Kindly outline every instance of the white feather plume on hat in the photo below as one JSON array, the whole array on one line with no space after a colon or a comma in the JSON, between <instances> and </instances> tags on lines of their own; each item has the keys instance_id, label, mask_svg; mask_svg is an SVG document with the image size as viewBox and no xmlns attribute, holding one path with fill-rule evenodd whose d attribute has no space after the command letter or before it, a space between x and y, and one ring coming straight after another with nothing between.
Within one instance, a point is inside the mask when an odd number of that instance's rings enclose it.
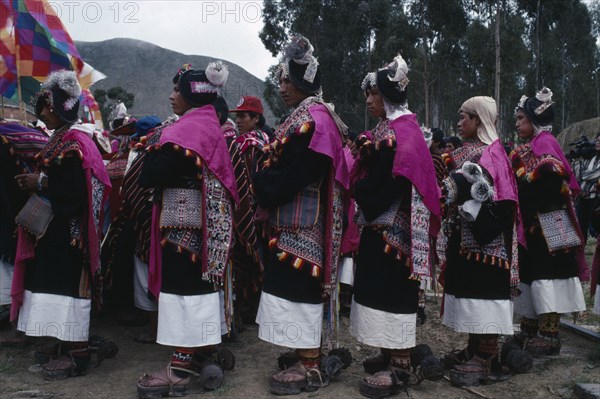
<instances>
[{"instance_id":1,"label":"white feather plume on hat","mask_svg":"<svg viewBox=\"0 0 600 399\"><path fill-rule=\"evenodd\" d=\"M284 50L285 57L292 60L298 64L304 65L309 63L314 60L313 51L314 53L314 47L306 37L299 35L291 37L290 41Z\"/></svg>"},{"instance_id":2,"label":"white feather plume on hat","mask_svg":"<svg viewBox=\"0 0 600 399\"><path fill-rule=\"evenodd\" d=\"M400 89L404 91L409 82L407 75L409 70L408 66L406 62L399 53L390 64L388 64L386 68L394 71L394 75L387 78L393 82L398 82Z\"/></svg>"},{"instance_id":3,"label":"white feather plume on hat","mask_svg":"<svg viewBox=\"0 0 600 399\"><path fill-rule=\"evenodd\" d=\"M228 66L221 61L218 61L209 63L205 71L206 76L209 82L213 85L219 87L223 86L226 82L228 78L229 71Z\"/></svg>"},{"instance_id":4,"label":"white feather plume on hat","mask_svg":"<svg viewBox=\"0 0 600 399\"><path fill-rule=\"evenodd\" d=\"M76 73L74 71L64 70L59 70L53 72L49 74L47 79L42 85L42 89L50 90L52 88L56 86L57 87L66 93L69 97L78 99L82 92L82 89L78 81Z\"/></svg>"}]
</instances>

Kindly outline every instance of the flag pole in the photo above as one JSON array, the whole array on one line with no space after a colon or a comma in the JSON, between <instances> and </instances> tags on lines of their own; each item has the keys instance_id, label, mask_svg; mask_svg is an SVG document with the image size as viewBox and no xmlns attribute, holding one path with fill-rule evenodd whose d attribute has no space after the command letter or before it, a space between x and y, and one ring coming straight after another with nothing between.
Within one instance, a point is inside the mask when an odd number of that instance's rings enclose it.
<instances>
[{"instance_id":1,"label":"flag pole","mask_svg":"<svg viewBox=\"0 0 600 399\"><path fill-rule=\"evenodd\" d=\"M22 90L20 82L20 45L16 44L16 61L17 83L17 90L18 96L19 110L21 114L21 118L22 118L21 122L25 127L27 124L27 118L25 109L22 98Z\"/></svg>"}]
</instances>

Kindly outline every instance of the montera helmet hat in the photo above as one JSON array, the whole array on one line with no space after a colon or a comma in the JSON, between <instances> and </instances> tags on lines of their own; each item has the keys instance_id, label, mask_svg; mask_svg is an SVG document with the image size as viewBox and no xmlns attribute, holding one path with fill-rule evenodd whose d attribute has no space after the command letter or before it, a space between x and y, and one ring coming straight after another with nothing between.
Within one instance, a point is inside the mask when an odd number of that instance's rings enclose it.
<instances>
[{"instance_id":1,"label":"montera helmet hat","mask_svg":"<svg viewBox=\"0 0 600 399\"><path fill-rule=\"evenodd\" d=\"M67 70L58 70L49 74L45 82L41 85L41 89L38 93L36 98L35 107L36 116L39 118L45 105L49 105L54 114L62 121L68 124L74 124L78 119L78 114L80 102L79 98L82 91L75 72Z\"/></svg>"}]
</instances>

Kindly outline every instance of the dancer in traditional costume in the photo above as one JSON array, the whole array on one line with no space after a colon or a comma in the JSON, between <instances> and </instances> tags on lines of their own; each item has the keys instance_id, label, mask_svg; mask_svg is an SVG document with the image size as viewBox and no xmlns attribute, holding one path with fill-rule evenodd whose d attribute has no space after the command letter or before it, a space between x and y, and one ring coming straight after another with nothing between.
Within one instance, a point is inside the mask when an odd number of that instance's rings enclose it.
<instances>
[{"instance_id":1,"label":"dancer in traditional costume","mask_svg":"<svg viewBox=\"0 0 600 399\"><path fill-rule=\"evenodd\" d=\"M49 136L45 133L33 128L2 120L0 124L0 309L1 319L9 319L9 313L11 301L11 285L13 277L17 240L15 236L15 218L18 212L22 209L28 198L27 193L20 189L15 178L16 175L37 171L37 166L34 158L48 142ZM11 331L2 332L0 338L0 346L16 345L20 346L26 343L25 335L16 329L16 323L13 323Z\"/></svg>"},{"instance_id":2,"label":"dancer in traditional costume","mask_svg":"<svg viewBox=\"0 0 600 399\"><path fill-rule=\"evenodd\" d=\"M451 381L458 385L477 385L482 382L490 382L509 377L500 363L498 341L500 335L513 335L513 303L511 299L515 294L519 279L518 268L517 239L523 240L522 235L517 233L518 207L517 187L506 152L496 133L497 108L494 98L481 96L468 99L460 108L458 128L464 141L464 145L444 157L451 174L444 182L445 199L448 209L445 232L448 236L447 255L444 283L445 290L443 316L443 323L457 332L469 334L468 346L464 350L446 355L446 365L452 368L450 375Z\"/></svg>"},{"instance_id":3,"label":"dancer in traditional costume","mask_svg":"<svg viewBox=\"0 0 600 399\"><path fill-rule=\"evenodd\" d=\"M222 334L228 330L231 314L231 272L229 260L233 234L232 215L234 203L238 203L238 195L232 166L216 112L212 104L227 79L228 68L220 62L209 64L206 70L193 70L189 64L180 69L173 80L174 86L170 99L174 113L181 117L176 122L162 129L158 142L149 148L139 180L142 186L154 189L148 283L149 292L158 300L158 318L157 343L176 347L169 364L160 370L142 377L137 384L138 397L145 398L167 395L179 395L185 392L191 374L199 374L205 389L214 389L221 385L223 378L222 369L211 363Z\"/></svg>"},{"instance_id":4,"label":"dancer in traditional costume","mask_svg":"<svg viewBox=\"0 0 600 399\"><path fill-rule=\"evenodd\" d=\"M76 124L78 117L80 88L75 72L61 70L50 74L37 95L36 114L53 133L48 143L37 157L40 173L19 175L15 178L22 189L31 193L28 201L17 217L18 228L18 241L12 289L13 304L11 310L11 317L18 317L18 329L30 336L48 336L57 338L61 345L52 356L62 356L43 365L42 370L45 379L56 379L85 374L90 358L88 339L92 298L100 300L101 290L99 245L100 246L102 213L111 188L109 178L97 147L88 134Z\"/></svg>"},{"instance_id":5,"label":"dancer in traditional costume","mask_svg":"<svg viewBox=\"0 0 600 399\"><path fill-rule=\"evenodd\" d=\"M549 355L558 354L560 350L559 323L561 314L582 311L586 308L579 276L587 269L583 252L584 242L576 216L573 199L581 190L571 168L557 141L551 132L554 115L552 93L547 87L532 97L522 96L515 111L517 133L524 142L511 153L512 166L517 178L520 209L526 233L526 245L519 246L520 294L515 300L515 313L521 315L521 333L516 337L522 346L533 355Z\"/></svg>"},{"instance_id":6,"label":"dancer in traditional costume","mask_svg":"<svg viewBox=\"0 0 600 399\"><path fill-rule=\"evenodd\" d=\"M346 128L330 105L321 99L321 73L310 42L305 37L295 37L285 50L279 73L280 93L283 100L294 111L278 127L275 140L271 145L268 166L254 176L254 190L259 207L269 211L270 231L269 252L266 257L264 283L256 320L259 325L259 338L274 344L295 349L295 353L290 356L292 365L270 379L271 392L278 394L297 394L304 390L316 389L326 384L329 377L337 375L342 367L338 356L321 359L321 341L324 313L324 297L331 294L337 275L337 266L343 229L344 206L343 195L348 188L348 172L342 150ZM330 308L331 313L335 310L335 302ZM328 319L334 322L334 316L329 314Z\"/></svg>"},{"instance_id":7,"label":"dancer in traditional costume","mask_svg":"<svg viewBox=\"0 0 600 399\"><path fill-rule=\"evenodd\" d=\"M366 76L362 84L369 112L381 120L371 132L371 139L360 138L359 157L353 173L352 191L359 208L356 222L361 230L354 285L354 294L351 311L351 334L362 343L382 349L382 355L365 361L365 369L374 374L361 381L360 392L367 397L382 397L395 394L410 380L414 383L426 378L437 379L443 377L443 370L437 363L436 370L428 367L426 375L412 373L411 351L416 345L416 329L420 279L431 276L430 251L435 249L430 244L440 228L440 196L433 162L415 115L409 111L407 104L408 66L399 54L388 66Z\"/></svg>"}]
</instances>

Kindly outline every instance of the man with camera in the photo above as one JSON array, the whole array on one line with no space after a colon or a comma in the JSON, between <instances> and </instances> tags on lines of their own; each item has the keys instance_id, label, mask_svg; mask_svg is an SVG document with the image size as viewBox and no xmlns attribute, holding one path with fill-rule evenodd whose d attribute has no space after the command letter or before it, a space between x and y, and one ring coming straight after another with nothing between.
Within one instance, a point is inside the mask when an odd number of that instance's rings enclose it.
<instances>
[{"instance_id":1,"label":"man with camera","mask_svg":"<svg viewBox=\"0 0 600 399\"><path fill-rule=\"evenodd\" d=\"M586 242L592 213L600 204L600 193L598 190L598 181L600 178L600 133L597 133L595 142L589 141L585 135L569 145L576 147L568 153L575 173L582 190L576 205L578 219ZM593 232L594 235L599 232Z\"/></svg>"}]
</instances>

